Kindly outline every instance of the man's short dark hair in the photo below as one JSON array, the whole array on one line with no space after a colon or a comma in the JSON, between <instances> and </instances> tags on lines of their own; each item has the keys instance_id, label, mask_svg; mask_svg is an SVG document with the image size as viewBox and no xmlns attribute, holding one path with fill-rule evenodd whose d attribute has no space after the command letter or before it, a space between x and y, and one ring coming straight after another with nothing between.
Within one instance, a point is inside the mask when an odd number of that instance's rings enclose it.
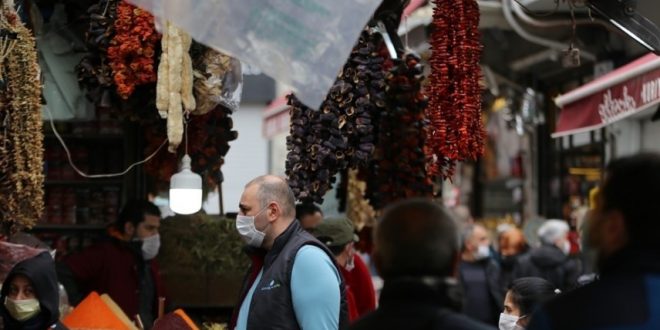
<instances>
[{"instance_id":1,"label":"man's short dark hair","mask_svg":"<svg viewBox=\"0 0 660 330\"><path fill-rule=\"evenodd\" d=\"M605 180L601 192L604 211L617 210L623 214L631 246L660 251L660 240L656 239L660 228L660 154L654 153L642 153L632 156L613 160L607 167Z\"/></svg>"},{"instance_id":2,"label":"man's short dark hair","mask_svg":"<svg viewBox=\"0 0 660 330\"><path fill-rule=\"evenodd\" d=\"M320 207L313 203L309 202L303 202L305 203L300 203L296 205L296 218L299 220L304 217L309 215L313 215L318 212L322 214Z\"/></svg>"},{"instance_id":3,"label":"man's short dark hair","mask_svg":"<svg viewBox=\"0 0 660 330\"><path fill-rule=\"evenodd\" d=\"M120 231L124 232L125 228L125 224L129 222L133 224L136 229L139 223L143 222L146 215L151 215L160 217L161 215L160 209L152 203L146 200L136 200L129 200L124 206L121 211L117 222L117 226Z\"/></svg>"},{"instance_id":4,"label":"man's short dark hair","mask_svg":"<svg viewBox=\"0 0 660 330\"><path fill-rule=\"evenodd\" d=\"M394 204L385 210L383 215L375 229L375 251L380 262L380 272L384 279L401 276L450 276L453 272L458 249L458 237L455 224L449 212L443 207L430 200L422 199L411 199Z\"/></svg>"}]
</instances>

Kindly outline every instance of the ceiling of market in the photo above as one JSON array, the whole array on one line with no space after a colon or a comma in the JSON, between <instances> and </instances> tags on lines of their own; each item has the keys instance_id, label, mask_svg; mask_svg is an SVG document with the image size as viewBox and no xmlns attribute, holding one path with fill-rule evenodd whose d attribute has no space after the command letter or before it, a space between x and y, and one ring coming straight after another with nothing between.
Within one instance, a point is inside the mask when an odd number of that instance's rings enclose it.
<instances>
[{"instance_id":1,"label":"ceiling of market","mask_svg":"<svg viewBox=\"0 0 660 330\"><path fill-rule=\"evenodd\" d=\"M482 21L488 25L482 25L482 39L484 46L483 63L495 71L513 80L530 83L530 80L547 85L554 85L593 73L595 62L611 60L616 67L644 54L648 51L632 39L616 29L610 24L582 6L575 9L575 15L578 22L574 44L581 52L593 55L595 59L581 58L581 65L575 69L562 65L562 52L530 42L522 38L505 18L503 1L495 1L481 0ZM522 29L529 34L568 45L571 40L572 29L571 12L567 1L560 0L558 4L555 0L519 0L531 13L520 10L513 15ZM639 0L637 6L637 11L660 27L660 1L652 0ZM514 0L508 0L515 6Z\"/></svg>"},{"instance_id":2,"label":"ceiling of market","mask_svg":"<svg viewBox=\"0 0 660 330\"><path fill-rule=\"evenodd\" d=\"M580 58L581 65L574 67L567 67L562 63L563 55L562 50L567 49L572 39L572 30L571 9L567 0L478 0L481 15L480 26L484 48L482 63L503 81L513 82L520 85L537 85L554 86L585 77L594 74L594 64L604 61L611 61L615 68L649 51L594 13L590 13L583 5L574 6L576 19L574 47L587 56ZM425 25L430 23L432 10L429 5L418 10L402 24L399 33L405 36L406 30L413 49L420 51L428 48ZM660 1L652 0L638 0L637 11L660 27ZM553 44L562 44L556 49L526 40L521 36L520 32ZM516 2L522 4L527 10L517 7Z\"/></svg>"}]
</instances>

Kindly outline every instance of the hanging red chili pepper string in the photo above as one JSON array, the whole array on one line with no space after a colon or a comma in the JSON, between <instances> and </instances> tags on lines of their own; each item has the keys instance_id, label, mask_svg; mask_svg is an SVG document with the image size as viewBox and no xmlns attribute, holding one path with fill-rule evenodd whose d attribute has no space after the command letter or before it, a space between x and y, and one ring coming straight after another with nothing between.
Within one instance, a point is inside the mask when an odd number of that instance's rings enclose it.
<instances>
[{"instance_id":1,"label":"hanging red chili pepper string","mask_svg":"<svg viewBox=\"0 0 660 330\"><path fill-rule=\"evenodd\" d=\"M484 130L481 118L481 103L479 82L480 72L479 62L481 51L478 28L479 18L479 9L476 0L435 0L436 5L433 16L433 32L431 36L432 55L429 61L432 71L428 88L429 102L426 113L430 123L427 138L426 152L429 175L450 178L453 174L456 161L475 159L483 153Z\"/></svg>"},{"instance_id":2,"label":"hanging red chili pepper string","mask_svg":"<svg viewBox=\"0 0 660 330\"><path fill-rule=\"evenodd\" d=\"M117 6L117 17L114 23L115 29L115 35L108 48L108 55L118 93L123 99L127 99L133 92L136 86L156 82L155 57L155 50L160 37L154 27L154 18L149 12L122 1Z\"/></svg>"}]
</instances>

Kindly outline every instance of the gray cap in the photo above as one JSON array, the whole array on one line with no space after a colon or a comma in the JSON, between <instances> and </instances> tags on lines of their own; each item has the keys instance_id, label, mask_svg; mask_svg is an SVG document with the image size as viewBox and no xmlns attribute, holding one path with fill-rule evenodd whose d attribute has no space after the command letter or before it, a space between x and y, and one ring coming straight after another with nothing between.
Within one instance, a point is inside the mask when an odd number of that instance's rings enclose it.
<instances>
[{"instance_id":1,"label":"gray cap","mask_svg":"<svg viewBox=\"0 0 660 330\"><path fill-rule=\"evenodd\" d=\"M357 243L359 240L358 236L354 233L354 227L352 222L347 217L327 217L317 227L313 229L312 234L316 237L321 240L321 242L327 246L338 246L346 244L352 241Z\"/></svg>"}]
</instances>

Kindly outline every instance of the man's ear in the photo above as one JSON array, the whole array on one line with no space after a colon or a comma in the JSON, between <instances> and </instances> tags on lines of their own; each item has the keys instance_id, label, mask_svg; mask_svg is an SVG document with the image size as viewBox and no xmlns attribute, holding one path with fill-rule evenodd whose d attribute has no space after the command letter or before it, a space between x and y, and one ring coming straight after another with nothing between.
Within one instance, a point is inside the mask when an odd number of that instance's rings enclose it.
<instances>
[{"instance_id":1,"label":"man's ear","mask_svg":"<svg viewBox=\"0 0 660 330\"><path fill-rule=\"evenodd\" d=\"M622 248L628 244L628 233L624 215L618 210L613 210L608 212L606 216L608 218L601 224L604 226L602 232L603 236L603 240L601 248L605 248L610 252L615 252Z\"/></svg>"},{"instance_id":2,"label":"man's ear","mask_svg":"<svg viewBox=\"0 0 660 330\"><path fill-rule=\"evenodd\" d=\"M281 217L282 214L282 210L279 204L275 202L271 202L268 206L265 212L269 221L270 222L271 222Z\"/></svg>"}]
</instances>

